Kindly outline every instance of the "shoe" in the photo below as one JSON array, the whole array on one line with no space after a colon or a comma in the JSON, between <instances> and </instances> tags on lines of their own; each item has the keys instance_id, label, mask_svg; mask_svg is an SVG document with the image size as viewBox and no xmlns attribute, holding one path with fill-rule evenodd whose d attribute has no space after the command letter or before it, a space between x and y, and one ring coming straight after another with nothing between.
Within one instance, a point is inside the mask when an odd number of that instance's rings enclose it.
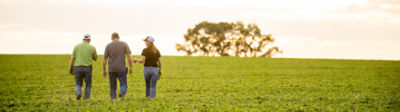
<instances>
[{"instance_id":1,"label":"shoe","mask_svg":"<svg viewBox=\"0 0 400 112\"><path fill-rule=\"evenodd\" d=\"M81 95L79 95L81 94L77 95L77 100L80 100L81 99Z\"/></svg>"},{"instance_id":2,"label":"shoe","mask_svg":"<svg viewBox=\"0 0 400 112\"><path fill-rule=\"evenodd\" d=\"M119 95L120 98L124 99L125 95L121 93Z\"/></svg>"}]
</instances>

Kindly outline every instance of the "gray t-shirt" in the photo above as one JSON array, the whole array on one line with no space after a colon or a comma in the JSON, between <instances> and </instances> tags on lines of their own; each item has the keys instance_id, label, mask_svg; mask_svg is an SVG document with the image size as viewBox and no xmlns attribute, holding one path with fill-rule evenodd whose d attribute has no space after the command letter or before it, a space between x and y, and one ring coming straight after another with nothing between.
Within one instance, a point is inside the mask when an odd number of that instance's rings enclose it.
<instances>
[{"instance_id":1,"label":"gray t-shirt","mask_svg":"<svg viewBox=\"0 0 400 112\"><path fill-rule=\"evenodd\" d=\"M109 58L108 63L108 68L109 72L125 72L126 70L125 57L127 54L131 54L131 52L127 43L118 40L114 40L106 46L104 54L104 59L105 59Z\"/></svg>"}]
</instances>

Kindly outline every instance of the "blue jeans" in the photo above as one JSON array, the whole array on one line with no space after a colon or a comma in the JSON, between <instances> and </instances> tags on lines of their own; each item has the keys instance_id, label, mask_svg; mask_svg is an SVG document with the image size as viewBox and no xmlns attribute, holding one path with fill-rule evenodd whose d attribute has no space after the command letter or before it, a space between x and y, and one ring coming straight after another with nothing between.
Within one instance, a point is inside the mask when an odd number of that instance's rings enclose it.
<instances>
[{"instance_id":1,"label":"blue jeans","mask_svg":"<svg viewBox=\"0 0 400 112\"><path fill-rule=\"evenodd\" d=\"M116 92L117 86L117 79L119 80L120 84L120 94L121 94L125 95L127 91L127 75L126 71L124 72L109 72L109 76L110 90L110 95L111 99L113 99L117 98Z\"/></svg>"},{"instance_id":2,"label":"blue jeans","mask_svg":"<svg viewBox=\"0 0 400 112\"><path fill-rule=\"evenodd\" d=\"M81 90L83 83L83 79L85 82L85 87L84 100L90 98L91 89L92 85L92 70L89 68L76 67L75 69L74 67L75 79L75 95L82 95L82 90Z\"/></svg>"},{"instance_id":3,"label":"blue jeans","mask_svg":"<svg viewBox=\"0 0 400 112\"><path fill-rule=\"evenodd\" d=\"M158 70L159 71L158 67L144 67L143 74L144 72L144 77L146 85L146 90L145 90L146 92L145 93L146 97L153 98L155 98L156 94L156 87L157 81L159 78L159 74Z\"/></svg>"}]
</instances>

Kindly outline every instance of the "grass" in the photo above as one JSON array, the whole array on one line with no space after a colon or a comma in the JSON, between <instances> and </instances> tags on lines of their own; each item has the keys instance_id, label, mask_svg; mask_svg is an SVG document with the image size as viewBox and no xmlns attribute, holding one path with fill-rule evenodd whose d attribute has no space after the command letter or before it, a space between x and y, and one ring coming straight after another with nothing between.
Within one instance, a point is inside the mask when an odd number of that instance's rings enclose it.
<instances>
[{"instance_id":1,"label":"grass","mask_svg":"<svg viewBox=\"0 0 400 112\"><path fill-rule=\"evenodd\" d=\"M118 99L113 102L109 96L109 85L108 78L102 77L101 72L102 55L94 64L92 90L91 99L84 101L76 101L74 94L74 76L68 73L70 55L0 55L0 99L2 111L172 111L293 111L400 111L400 61L360 60L307 59L253 58L223 57L190 57L168 56L162 57L163 65L163 74L157 85L157 98L153 99L144 98L144 81L142 71L142 65L134 64L134 74L128 74L128 91L125 100Z\"/></svg>"}]
</instances>

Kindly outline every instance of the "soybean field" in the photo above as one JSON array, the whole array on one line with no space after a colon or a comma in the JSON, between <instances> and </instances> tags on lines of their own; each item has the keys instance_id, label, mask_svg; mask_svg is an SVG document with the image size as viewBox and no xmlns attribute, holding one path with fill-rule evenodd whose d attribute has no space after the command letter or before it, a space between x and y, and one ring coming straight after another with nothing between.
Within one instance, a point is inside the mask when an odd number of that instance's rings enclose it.
<instances>
[{"instance_id":1,"label":"soybean field","mask_svg":"<svg viewBox=\"0 0 400 112\"><path fill-rule=\"evenodd\" d=\"M93 63L93 76L91 96L90 100L76 100L74 93L74 76L69 73L69 65L70 55L8 55L2 54L0 58L0 102L2 111L400 111L400 61L380 60L351 60L329 59L305 59L283 58L251 58L229 57L215 57L163 56L162 60L163 64L162 75L157 84L157 95L155 99L149 99L145 97L145 84L143 76L143 65L133 64L133 74L128 74L128 91L125 99L111 100L109 94L109 80L101 75L103 56L99 55L99 59Z\"/></svg>"}]
</instances>

